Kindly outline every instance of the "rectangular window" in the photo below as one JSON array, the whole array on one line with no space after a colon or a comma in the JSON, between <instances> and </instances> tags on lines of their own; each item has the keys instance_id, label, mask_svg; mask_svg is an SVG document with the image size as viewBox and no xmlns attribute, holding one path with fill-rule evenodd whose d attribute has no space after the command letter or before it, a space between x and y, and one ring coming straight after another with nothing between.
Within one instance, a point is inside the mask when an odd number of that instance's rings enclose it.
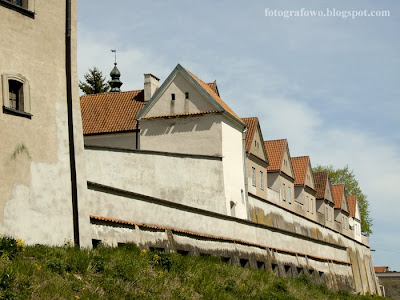
<instances>
[{"instance_id":1,"label":"rectangular window","mask_svg":"<svg viewBox=\"0 0 400 300\"><path fill-rule=\"evenodd\" d=\"M309 213L309 198L310 197L306 196L306 202L307 210Z\"/></svg>"},{"instance_id":2,"label":"rectangular window","mask_svg":"<svg viewBox=\"0 0 400 300\"><path fill-rule=\"evenodd\" d=\"M174 101L175 99L175 94L173 92L171 95L171 100Z\"/></svg>"},{"instance_id":3,"label":"rectangular window","mask_svg":"<svg viewBox=\"0 0 400 300\"><path fill-rule=\"evenodd\" d=\"M9 80L8 85L9 83L9 98L10 108L20 111L24 111L24 106L23 87L23 83L15 80Z\"/></svg>"},{"instance_id":4,"label":"rectangular window","mask_svg":"<svg viewBox=\"0 0 400 300\"><path fill-rule=\"evenodd\" d=\"M313 215L313 198L310 197L310 210Z\"/></svg>"},{"instance_id":5,"label":"rectangular window","mask_svg":"<svg viewBox=\"0 0 400 300\"><path fill-rule=\"evenodd\" d=\"M325 207L325 217L326 221L329 221L329 211L327 207Z\"/></svg>"},{"instance_id":6,"label":"rectangular window","mask_svg":"<svg viewBox=\"0 0 400 300\"><path fill-rule=\"evenodd\" d=\"M189 99L189 92L186 92L185 95L185 99Z\"/></svg>"},{"instance_id":7,"label":"rectangular window","mask_svg":"<svg viewBox=\"0 0 400 300\"><path fill-rule=\"evenodd\" d=\"M286 191L285 187L286 189L284 182L282 185L282 198L285 202L286 200Z\"/></svg>"},{"instance_id":8,"label":"rectangular window","mask_svg":"<svg viewBox=\"0 0 400 300\"><path fill-rule=\"evenodd\" d=\"M260 189L263 190L264 190L264 175L262 171L260 171Z\"/></svg>"},{"instance_id":9,"label":"rectangular window","mask_svg":"<svg viewBox=\"0 0 400 300\"><path fill-rule=\"evenodd\" d=\"M342 229L345 229L345 218L346 217L342 216Z\"/></svg>"},{"instance_id":10,"label":"rectangular window","mask_svg":"<svg viewBox=\"0 0 400 300\"><path fill-rule=\"evenodd\" d=\"M288 191L288 196L287 194L288 199L288 203L291 204L291 187L289 186L287 187Z\"/></svg>"},{"instance_id":11,"label":"rectangular window","mask_svg":"<svg viewBox=\"0 0 400 300\"><path fill-rule=\"evenodd\" d=\"M252 185L255 186L256 186L256 171L254 167L252 167Z\"/></svg>"}]
</instances>

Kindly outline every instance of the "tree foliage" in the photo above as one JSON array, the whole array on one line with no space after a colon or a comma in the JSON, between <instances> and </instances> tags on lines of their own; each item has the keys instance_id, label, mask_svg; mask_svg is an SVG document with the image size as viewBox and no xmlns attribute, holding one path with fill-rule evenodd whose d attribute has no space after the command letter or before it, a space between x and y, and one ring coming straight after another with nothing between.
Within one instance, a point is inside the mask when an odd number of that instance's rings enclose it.
<instances>
[{"instance_id":1,"label":"tree foliage","mask_svg":"<svg viewBox=\"0 0 400 300\"><path fill-rule=\"evenodd\" d=\"M320 166L320 165L312 169L314 172L323 171L328 171L330 176L331 184L344 184L348 195L353 195L357 196L358 203L360 212L361 222L361 229L364 235L369 235L372 233L372 219L370 218L369 203L366 195L362 192L358 182L355 177L353 171L349 169L348 165L341 169L335 169L332 165L326 166Z\"/></svg>"},{"instance_id":2,"label":"tree foliage","mask_svg":"<svg viewBox=\"0 0 400 300\"><path fill-rule=\"evenodd\" d=\"M106 79L103 75L101 71L95 67L91 68L93 69L89 69L88 74L87 72L84 76L85 80L84 82L80 81L79 84L80 89L87 95L88 94L94 94L108 92L110 88L110 87L106 81Z\"/></svg>"}]
</instances>

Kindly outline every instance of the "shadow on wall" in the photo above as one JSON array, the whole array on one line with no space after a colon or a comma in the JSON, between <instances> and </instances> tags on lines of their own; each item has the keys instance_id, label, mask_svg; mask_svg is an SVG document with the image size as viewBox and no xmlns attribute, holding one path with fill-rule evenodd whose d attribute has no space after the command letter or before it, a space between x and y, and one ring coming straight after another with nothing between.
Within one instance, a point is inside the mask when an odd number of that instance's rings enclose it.
<instances>
[{"instance_id":1,"label":"shadow on wall","mask_svg":"<svg viewBox=\"0 0 400 300\"><path fill-rule=\"evenodd\" d=\"M205 131L209 131L213 127L218 126L220 122L216 122L215 120L211 120L207 118L202 119L190 117L191 118L167 119L163 119L147 121L142 121L142 125L143 131L142 136L155 136L172 134L181 133L187 133Z\"/></svg>"}]
</instances>

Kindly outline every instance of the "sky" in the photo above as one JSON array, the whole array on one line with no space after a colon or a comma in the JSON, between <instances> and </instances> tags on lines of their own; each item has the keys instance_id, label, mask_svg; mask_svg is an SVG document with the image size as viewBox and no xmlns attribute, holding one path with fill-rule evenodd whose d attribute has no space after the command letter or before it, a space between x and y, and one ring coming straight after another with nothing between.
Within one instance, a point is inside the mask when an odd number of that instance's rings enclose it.
<instances>
[{"instance_id":1,"label":"sky","mask_svg":"<svg viewBox=\"0 0 400 300\"><path fill-rule=\"evenodd\" d=\"M107 76L113 67L114 55L110 50L117 49L118 68L121 72L122 91L143 89L144 73L151 73L159 77L161 84L178 63L208 83L216 80L222 99L241 117L257 116L260 121L264 139L288 139L291 156L309 155L313 166L328 164L340 169L347 164L354 173L369 201L373 224L370 242L375 266L388 266L400 272L400 206L398 202L400 175L400 3L396 0L356 0L316 1L312 0L244 1L160 1L123 1L83 0L78 3L78 72L80 81L89 68L96 66ZM345 17L349 12L355 14L388 11L391 16L381 17L361 16ZM337 16L306 16L320 11ZM285 11L292 11L292 17L284 18Z\"/></svg>"}]
</instances>

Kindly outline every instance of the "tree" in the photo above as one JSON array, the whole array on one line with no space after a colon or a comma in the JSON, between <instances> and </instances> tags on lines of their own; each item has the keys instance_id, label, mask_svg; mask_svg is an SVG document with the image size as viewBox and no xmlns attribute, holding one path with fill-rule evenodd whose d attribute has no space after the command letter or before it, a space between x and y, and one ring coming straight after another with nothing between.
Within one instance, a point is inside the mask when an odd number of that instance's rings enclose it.
<instances>
[{"instance_id":1,"label":"tree","mask_svg":"<svg viewBox=\"0 0 400 300\"><path fill-rule=\"evenodd\" d=\"M334 169L332 165L326 166L320 166L320 165L312 169L314 172L323 171L328 171L330 178L332 184L344 184L348 195L353 195L357 196L359 206L361 221L361 229L363 234L368 235L372 234L372 220L369 215L370 214L369 207L369 203L365 194L361 190L358 183L352 170L349 170L348 165L341 169Z\"/></svg>"},{"instance_id":2,"label":"tree","mask_svg":"<svg viewBox=\"0 0 400 300\"><path fill-rule=\"evenodd\" d=\"M106 80L105 76L104 78L102 72L95 67L91 68L93 69L89 69L88 73L84 74L85 82L79 82L79 86L82 91L87 95L88 94L94 94L108 92L110 88L110 87L106 81Z\"/></svg>"}]
</instances>

